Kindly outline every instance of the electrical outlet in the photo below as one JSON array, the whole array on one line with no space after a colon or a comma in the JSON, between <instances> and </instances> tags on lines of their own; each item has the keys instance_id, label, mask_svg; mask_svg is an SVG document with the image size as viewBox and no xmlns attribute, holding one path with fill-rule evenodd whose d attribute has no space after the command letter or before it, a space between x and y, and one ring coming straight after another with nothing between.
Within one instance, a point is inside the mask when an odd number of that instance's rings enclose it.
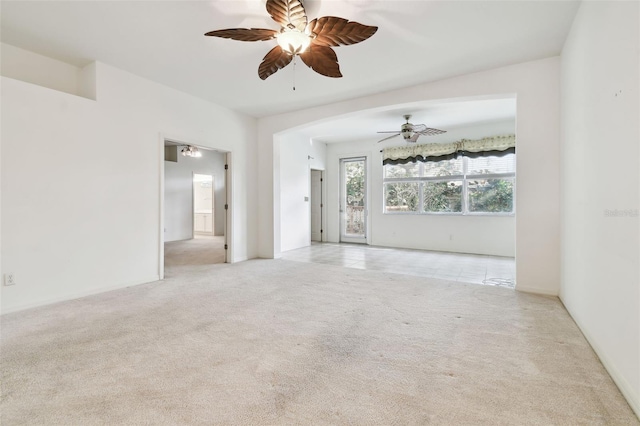
<instances>
[{"instance_id":1,"label":"electrical outlet","mask_svg":"<svg viewBox=\"0 0 640 426\"><path fill-rule=\"evenodd\" d=\"M7 286L11 286L16 284L15 278L15 274L11 273L7 273L6 275L5 273L5 278L4 285Z\"/></svg>"}]
</instances>

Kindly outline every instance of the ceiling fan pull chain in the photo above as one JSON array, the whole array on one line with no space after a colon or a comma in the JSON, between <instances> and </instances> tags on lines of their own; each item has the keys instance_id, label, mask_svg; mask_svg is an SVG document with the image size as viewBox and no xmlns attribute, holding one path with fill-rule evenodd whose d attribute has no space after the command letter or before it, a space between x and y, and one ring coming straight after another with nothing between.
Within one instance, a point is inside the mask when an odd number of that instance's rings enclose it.
<instances>
[{"instance_id":1,"label":"ceiling fan pull chain","mask_svg":"<svg viewBox=\"0 0 640 426\"><path fill-rule=\"evenodd\" d=\"M296 75L296 61L297 55L294 55L293 62L293 91L297 90L296 89L295 77Z\"/></svg>"}]
</instances>

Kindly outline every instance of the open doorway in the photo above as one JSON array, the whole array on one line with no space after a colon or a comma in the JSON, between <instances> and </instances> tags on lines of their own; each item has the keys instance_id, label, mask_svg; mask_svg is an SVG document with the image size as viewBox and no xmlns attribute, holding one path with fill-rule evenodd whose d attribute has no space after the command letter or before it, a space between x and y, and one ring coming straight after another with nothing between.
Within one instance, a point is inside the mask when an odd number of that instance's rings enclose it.
<instances>
[{"instance_id":1,"label":"open doorway","mask_svg":"<svg viewBox=\"0 0 640 426\"><path fill-rule=\"evenodd\" d=\"M181 144L167 140L164 147L165 153L163 165L164 171L164 212L162 268L165 275L170 268L194 265L210 265L227 262L227 170L227 153L204 148Z\"/></svg>"},{"instance_id":2,"label":"open doorway","mask_svg":"<svg viewBox=\"0 0 640 426\"><path fill-rule=\"evenodd\" d=\"M214 236L214 176L210 174L203 174L193 173L193 205L194 215L193 227L194 236Z\"/></svg>"}]
</instances>

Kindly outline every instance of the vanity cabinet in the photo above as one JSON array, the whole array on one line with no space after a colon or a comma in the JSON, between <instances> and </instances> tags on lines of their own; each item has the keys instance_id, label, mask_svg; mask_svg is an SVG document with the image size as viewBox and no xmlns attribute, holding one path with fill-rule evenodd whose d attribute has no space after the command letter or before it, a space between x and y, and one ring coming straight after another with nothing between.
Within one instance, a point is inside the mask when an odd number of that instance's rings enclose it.
<instances>
[{"instance_id":1,"label":"vanity cabinet","mask_svg":"<svg viewBox=\"0 0 640 426\"><path fill-rule=\"evenodd\" d=\"M196 212L194 215L194 232L201 233L205 233L209 234L213 233L213 212Z\"/></svg>"}]
</instances>

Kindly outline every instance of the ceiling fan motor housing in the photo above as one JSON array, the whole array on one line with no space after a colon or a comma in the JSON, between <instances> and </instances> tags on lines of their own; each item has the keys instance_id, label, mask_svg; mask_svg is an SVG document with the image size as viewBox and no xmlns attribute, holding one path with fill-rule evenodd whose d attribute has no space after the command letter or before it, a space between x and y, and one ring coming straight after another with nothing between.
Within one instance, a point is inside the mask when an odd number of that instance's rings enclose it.
<instances>
[{"instance_id":1,"label":"ceiling fan motor housing","mask_svg":"<svg viewBox=\"0 0 640 426\"><path fill-rule=\"evenodd\" d=\"M428 136L446 133L446 131L427 127L426 125L422 124L415 125L409 122L411 115L407 114L403 116L407 122L401 125L400 132L394 131L383 131L377 133L395 133L377 142L382 142L401 135L406 142L415 143L420 136Z\"/></svg>"},{"instance_id":2,"label":"ceiling fan motor housing","mask_svg":"<svg viewBox=\"0 0 640 426\"><path fill-rule=\"evenodd\" d=\"M401 126L401 131L402 137L406 140L410 139L413 134L413 125L409 123L406 123Z\"/></svg>"}]
</instances>

